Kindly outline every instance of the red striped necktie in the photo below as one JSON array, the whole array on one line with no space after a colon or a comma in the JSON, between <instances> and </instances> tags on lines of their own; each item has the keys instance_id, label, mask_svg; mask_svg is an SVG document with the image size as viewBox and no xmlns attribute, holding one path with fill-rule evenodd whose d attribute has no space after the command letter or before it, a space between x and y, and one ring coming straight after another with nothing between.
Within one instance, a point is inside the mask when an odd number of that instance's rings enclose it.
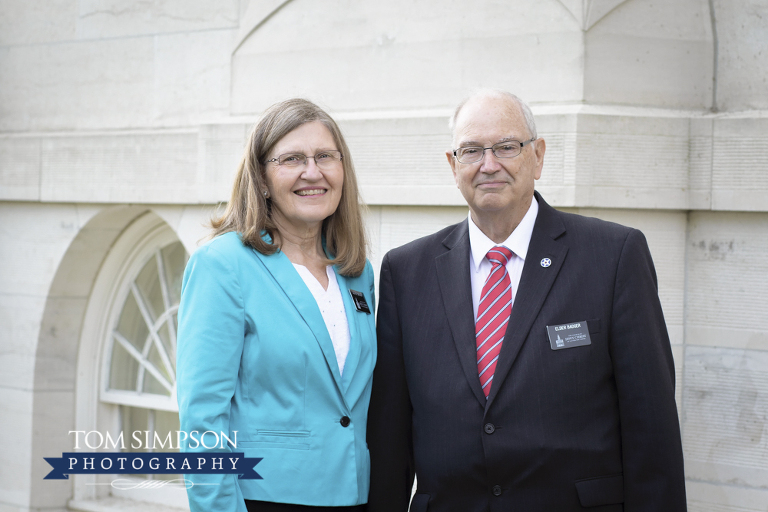
<instances>
[{"instance_id":1,"label":"red striped necktie","mask_svg":"<svg viewBox=\"0 0 768 512\"><path fill-rule=\"evenodd\" d=\"M489 394L494 373L512 308L511 282L506 267L507 263L512 256L512 251L502 246L496 246L487 252L486 258L492 263L492 269L482 289L476 324L477 362L480 381L484 393L487 399Z\"/></svg>"}]
</instances>

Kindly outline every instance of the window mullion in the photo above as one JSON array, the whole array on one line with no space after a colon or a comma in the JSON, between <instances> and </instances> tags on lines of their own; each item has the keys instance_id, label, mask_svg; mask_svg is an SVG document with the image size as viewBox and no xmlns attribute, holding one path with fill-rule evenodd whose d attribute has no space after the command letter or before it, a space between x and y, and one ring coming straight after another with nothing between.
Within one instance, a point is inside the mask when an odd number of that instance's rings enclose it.
<instances>
[{"instance_id":1,"label":"window mullion","mask_svg":"<svg viewBox=\"0 0 768 512\"><path fill-rule=\"evenodd\" d=\"M163 323L158 320L157 324L153 321L142 295L135 282L131 282L131 290L137 303L138 307L150 333L150 338L159 352L165 366L169 374L173 375L174 371L170 363L169 357L164 348L156 330L155 325ZM143 350L143 356L147 357L151 348L147 342ZM160 319L163 319L161 314Z\"/></svg>"},{"instance_id":2,"label":"window mullion","mask_svg":"<svg viewBox=\"0 0 768 512\"><path fill-rule=\"evenodd\" d=\"M152 331L155 322L153 321L143 297L135 282L131 282L131 290L138 307L143 318L149 330Z\"/></svg>"},{"instance_id":3,"label":"window mullion","mask_svg":"<svg viewBox=\"0 0 768 512\"><path fill-rule=\"evenodd\" d=\"M151 330L151 337L153 341L155 346L159 353L164 366L168 372L168 374L172 376L175 383L175 372L172 366L169 356L166 351L164 346L158 336L155 330ZM168 321L166 319L166 324Z\"/></svg>"},{"instance_id":4,"label":"window mullion","mask_svg":"<svg viewBox=\"0 0 768 512\"><path fill-rule=\"evenodd\" d=\"M144 369L149 372L171 393L173 389L173 385L169 383L166 379L134 346L117 331L113 332L114 339L118 341L129 353L133 357L137 360Z\"/></svg>"},{"instance_id":5,"label":"window mullion","mask_svg":"<svg viewBox=\"0 0 768 512\"><path fill-rule=\"evenodd\" d=\"M136 387L136 392L140 394L143 392L143 384L146 371L146 367L144 364L140 364L137 374ZM140 361L143 361L143 357Z\"/></svg>"},{"instance_id":6,"label":"window mullion","mask_svg":"<svg viewBox=\"0 0 768 512\"><path fill-rule=\"evenodd\" d=\"M166 323L167 323L170 341L171 347L175 353L169 355L169 357L176 358L176 349L177 345L176 334L176 326L174 322L173 314L177 311L178 307L170 309L169 308Z\"/></svg>"},{"instance_id":7,"label":"window mullion","mask_svg":"<svg viewBox=\"0 0 768 512\"><path fill-rule=\"evenodd\" d=\"M155 411L149 408L147 417L148 421L148 431L151 433L152 439L148 444L146 448L148 452L154 452L155 423ZM148 480L154 480L154 474L150 473L146 475Z\"/></svg>"},{"instance_id":8,"label":"window mullion","mask_svg":"<svg viewBox=\"0 0 768 512\"><path fill-rule=\"evenodd\" d=\"M173 317L171 310L173 307L170 300L170 295L168 287L168 281L161 251L157 251L155 255L158 272L158 277L160 282L162 295L167 315L167 319L166 321L168 329L171 347L175 352L172 354L168 354L169 360L171 357L175 358L176 338L176 327L173 321ZM173 374L174 372L172 368L169 368L169 373Z\"/></svg>"}]
</instances>

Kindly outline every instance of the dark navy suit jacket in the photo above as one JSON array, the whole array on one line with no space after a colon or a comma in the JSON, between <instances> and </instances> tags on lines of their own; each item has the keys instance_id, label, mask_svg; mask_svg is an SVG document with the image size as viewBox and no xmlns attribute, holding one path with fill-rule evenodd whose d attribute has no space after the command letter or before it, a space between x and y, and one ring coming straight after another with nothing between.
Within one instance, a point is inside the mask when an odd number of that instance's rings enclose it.
<instances>
[{"instance_id":1,"label":"dark navy suit jacket","mask_svg":"<svg viewBox=\"0 0 768 512\"><path fill-rule=\"evenodd\" d=\"M657 292L656 274L644 235L636 229L554 210L537 194L540 207L488 400L482 393L477 372L475 334L469 270L470 253L467 220L387 253L382 263L378 317L378 355L369 419L368 441L372 460L369 512L399 512L407 510L415 472L419 484L410 511L508 512L629 511L677 512L686 510L682 449L674 391L674 368L669 340ZM583 321L588 323L591 345L552 350L545 327ZM540 264L545 257L551 260L550 267Z\"/></svg>"}]
</instances>

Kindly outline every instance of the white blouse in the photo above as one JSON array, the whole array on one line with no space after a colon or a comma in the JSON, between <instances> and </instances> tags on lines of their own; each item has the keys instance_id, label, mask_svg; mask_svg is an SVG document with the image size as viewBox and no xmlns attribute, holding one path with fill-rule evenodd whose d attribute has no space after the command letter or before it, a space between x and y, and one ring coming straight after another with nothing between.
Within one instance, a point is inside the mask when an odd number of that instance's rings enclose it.
<instances>
[{"instance_id":1,"label":"white blouse","mask_svg":"<svg viewBox=\"0 0 768 512\"><path fill-rule=\"evenodd\" d=\"M324 289L320 283L305 266L293 263L294 266L317 302L333 345L340 374L343 374L344 365L349 351L350 341L350 333L341 292L332 266L326 266L326 271L328 278L328 289Z\"/></svg>"}]
</instances>

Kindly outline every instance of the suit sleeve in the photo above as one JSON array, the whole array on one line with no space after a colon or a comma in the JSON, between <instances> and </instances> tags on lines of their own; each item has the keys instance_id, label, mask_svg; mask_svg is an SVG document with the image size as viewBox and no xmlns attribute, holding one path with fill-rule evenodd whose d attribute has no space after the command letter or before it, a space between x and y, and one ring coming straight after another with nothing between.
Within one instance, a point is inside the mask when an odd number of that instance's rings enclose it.
<instances>
[{"instance_id":1,"label":"suit sleeve","mask_svg":"<svg viewBox=\"0 0 768 512\"><path fill-rule=\"evenodd\" d=\"M236 274L223 256L212 248L206 246L195 252L190 259L184 274L178 318L179 323L177 349L177 388L181 431L188 433L198 431L198 436L206 431L229 433L230 406L237 382L244 341L244 313L242 293ZM195 484L187 490L191 512L226 511L246 512L243 496L237 481L238 475L185 475ZM198 452L206 450L188 439L182 445L182 452ZM224 451L233 451L227 447Z\"/></svg>"},{"instance_id":2,"label":"suit sleeve","mask_svg":"<svg viewBox=\"0 0 768 512\"><path fill-rule=\"evenodd\" d=\"M371 482L368 506L368 512L405 512L408 508L414 476L411 430L412 410L407 385L404 364L401 327L397 308L393 277L390 269L389 256L384 257L380 276L377 330L378 355L374 374L372 395L368 423L368 442L371 459Z\"/></svg>"},{"instance_id":3,"label":"suit sleeve","mask_svg":"<svg viewBox=\"0 0 768 512\"><path fill-rule=\"evenodd\" d=\"M615 284L612 321L610 330L612 358L619 400L624 480L624 510L628 512L653 511L684 512L686 508L685 484L680 429L674 395L675 373L669 338L658 296L656 274L646 240L640 231L632 230L626 239L619 261Z\"/></svg>"}]
</instances>

